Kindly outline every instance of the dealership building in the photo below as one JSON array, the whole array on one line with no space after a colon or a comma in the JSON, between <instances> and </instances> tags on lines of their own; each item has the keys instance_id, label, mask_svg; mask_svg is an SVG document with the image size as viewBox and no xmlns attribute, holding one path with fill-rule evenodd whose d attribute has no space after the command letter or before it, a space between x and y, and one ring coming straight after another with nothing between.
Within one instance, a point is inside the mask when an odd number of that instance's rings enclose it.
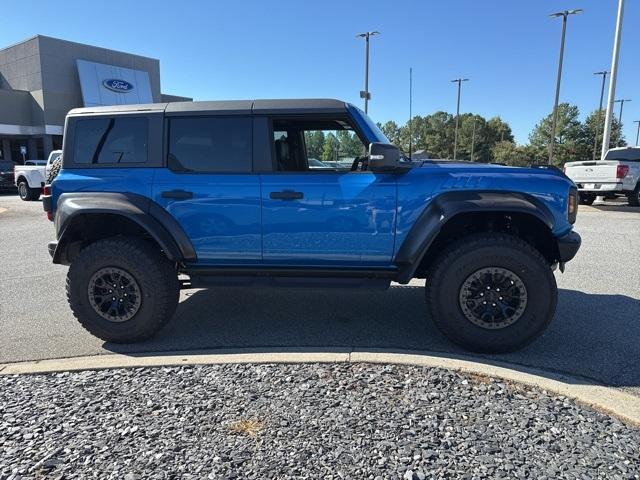
<instances>
[{"instance_id":1,"label":"dealership building","mask_svg":"<svg viewBox=\"0 0 640 480\"><path fill-rule=\"evenodd\" d=\"M75 107L179 101L189 101L193 99L161 93L159 60L128 53L38 35L19 43L0 50L0 160L12 160L20 164L25 159L45 159L52 150L61 148L65 116L69 110Z\"/></svg>"}]
</instances>

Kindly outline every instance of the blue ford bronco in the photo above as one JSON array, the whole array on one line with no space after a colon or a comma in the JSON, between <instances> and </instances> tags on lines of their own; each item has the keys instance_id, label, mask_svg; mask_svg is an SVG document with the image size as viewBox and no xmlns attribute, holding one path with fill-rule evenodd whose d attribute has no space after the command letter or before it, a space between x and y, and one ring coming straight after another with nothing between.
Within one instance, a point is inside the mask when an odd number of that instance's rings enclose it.
<instances>
[{"instance_id":1,"label":"blue ford bronco","mask_svg":"<svg viewBox=\"0 0 640 480\"><path fill-rule=\"evenodd\" d=\"M182 288L262 285L386 289L392 281L407 285L413 278L426 279L426 314L450 340L472 351L503 352L520 348L541 334L555 315L557 288L553 271L573 258L580 246L580 236L572 230L577 214L577 189L561 171L447 161L408 162L361 110L343 101L320 99L188 102L72 109L66 120L62 161L58 176L45 188L44 207L55 226L57 240L48 244L55 264L69 265L66 288L69 304L79 322L94 335L109 342L136 342L153 336L172 318Z\"/></svg>"}]
</instances>

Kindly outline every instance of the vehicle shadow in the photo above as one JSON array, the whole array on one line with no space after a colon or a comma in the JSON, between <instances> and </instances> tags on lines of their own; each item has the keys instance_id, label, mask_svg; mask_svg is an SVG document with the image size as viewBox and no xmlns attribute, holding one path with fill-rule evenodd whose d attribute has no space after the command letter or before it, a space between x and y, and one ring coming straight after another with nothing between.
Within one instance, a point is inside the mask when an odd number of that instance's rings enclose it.
<instances>
[{"instance_id":1,"label":"vehicle shadow","mask_svg":"<svg viewBox=\"0 0 640 480\"><path fill-rule=\"evenodd\" d=\"M603 204L594 204L589 207L599 211L606 212L627 212L640 213L640 207L631 206L626 203L607 203Z\"/></svg>"},{"instance_id":2,"label":"vehicle shadow","mask_svg":"<svg viewBox=\"0 0 640 480\"><path fill-rule=\"evenodd\" d=\"M105 344L104 348L111 351L133 355L152 352L162 355L177 351L217 349L225 353L253 351L273 352L290 351L372 351L426 353L433 355L464 357L466 352L447 341L426 317L423 287L394 286L385 292L327 290L257 289L220 289L188 291L170 324L152 340L136 345ZM587 383L600 382L608 385L640 387L640 301L623 295L589 294L578 291L562 289L560 293L556 318L545 334L531 345L513 354L473 356L484 363L509 362L516 369L540 368L553 373L564 373L580 377Z\"/></svg>"}]
</instances>

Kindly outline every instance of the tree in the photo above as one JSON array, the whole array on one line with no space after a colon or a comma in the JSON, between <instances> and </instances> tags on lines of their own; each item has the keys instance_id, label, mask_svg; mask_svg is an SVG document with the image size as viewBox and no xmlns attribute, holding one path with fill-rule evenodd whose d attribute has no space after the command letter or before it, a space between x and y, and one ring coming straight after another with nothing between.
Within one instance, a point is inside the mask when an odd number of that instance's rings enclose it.
<instances>
[{"instance_id":1,"label":"tree","mask_svg":"<svg viewBox=\"0 0 640 480\"><path fill-rule=\"evenodd\" d=\"M322 156L324 148L325 136L323 131L319 130L315 131L305 131L305 141L309 158L313 158L320 159Z\"/></svg>"},{"instance_id":2,"label":"tree","mask_svg":"<svg viewBox=\"0 0 640 480\"><path fill-rule=\"evenodd\" d=\"M562 166L565 162L585 159L589 158L587 145L583 133L583 127L579 119L579 111L578 107L567 103L561 103L558 107L558 112L555 139L553 165ZM552 125L552 113L542 119L534 128L529 137L530 144L535 150L536 161L544 162L548 161L548 151Z\"/></svg>"},{"instance_id":3,"label":"tree","mask_svg":"<svg viewBox=\"0 0 640 480\"><path fill-rule=\"evenodd\" d=\"M383 124L378 123L378 126L389 140L391 141L391 143L399 147L400 147L400 129L396 122L392 121L388 121Z\"/></svg>"},{"instance_id":4,"label":"tree","mask_svg":"<svg viewBox=\"0 0 640 480\"><path fill-rule=\"evenodd\" d=\"M494 162L512 166L528 166L532 163L534 163L534 153L529 146L519 146L510 141L501 141L494 145L491 150L491 156Z\"/></svg>"},{"instance_id":5,"label":"tree","mask_svg":"<svg viewBox=\"0 0 640 480\"><path fill-rule=\"evenodd\" d=\"M585 144L585 150L590 150L592 155L587 155L587 158L592 158L596 134L598 137L598 147L596 151L596 158L599 159L601 155L601 151L606 111L602 110L599 115L597 109L587 117L583 125L583 129L582 133ZM621 125L615 117L612 122L611 134L609 148L625 146L626 142L621 130Z\"/></svg>"},{"instance_id":6,"label":"tree","mask_svg":"<svg viewBox=\"0 0 640 480\"><path fill-rule=\"evenodd\" d=\"M453 150L455 123L454 117L446 112L440 111L424 117L415 117L412 123L412 127L414 139L413 143L415 149L423 149L427 151L432 158L452 158L453 154Z\"/></svg>"},{"instance_id":7,"label":"tree","mask_svg":"<svg viewBox=\"0 0 640 480\"><path fill-rule=\"evenodd\" d=\"M340 144L334 133L330 133L325 136L321 158L322 161L337 161L338 155Z\"/></svg>"},{"instance_id":8,"label":"tree","mask_svg":"<svg viewBox=\"0 0 640 480\"><path fill-rule=\"evenodd\" d=\"M587 160L592 158L596 132L602 142L602 133L604 129L604 112L598 119L598 110L592 112L586 119L584 123L579 121L579 110L577 106L564 103L559 104L553 164L560 166L569 161ZM544 162L548 161L548 149L553 115L549 114L536 125L529 137L530 143L535 151L536 161ZM622 146L626 144L621 133L621 126L614 118L612 123L611 146ZM596 157L601 155L598 149Z\"/></svg>"},{"instance_id":9,"label":"tree","mask_svg":"<svg viewBox=\"0 0 640 480\"><path fill-rule=\"evenodd\" d=\"M361 156L364 154L363 149L363 144L355 134L347 130L339 130L337 133L337 138L339 142L339 153L340 157L346 157L353 158Z\"/></svg>"}]
</instances>

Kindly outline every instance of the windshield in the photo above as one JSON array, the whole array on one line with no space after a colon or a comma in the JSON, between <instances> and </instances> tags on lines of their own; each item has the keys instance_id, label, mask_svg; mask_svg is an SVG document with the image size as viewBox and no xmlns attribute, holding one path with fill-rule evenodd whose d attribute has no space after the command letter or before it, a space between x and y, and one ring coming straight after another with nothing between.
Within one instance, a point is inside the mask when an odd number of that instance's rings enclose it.
<instances>
[{"instance_id":1,"label":"windshield","mask_svg":"<svg viewBox=\"0 0 640 480\"><path fill-rule=\"evenodd\" d=\"M369 140L387 144L391 144L390 140L385 135L371 119L361 110L353 105L349 105L349 108L361 128L365 130L365 134Z\"/></svg>"}]
</instances>

